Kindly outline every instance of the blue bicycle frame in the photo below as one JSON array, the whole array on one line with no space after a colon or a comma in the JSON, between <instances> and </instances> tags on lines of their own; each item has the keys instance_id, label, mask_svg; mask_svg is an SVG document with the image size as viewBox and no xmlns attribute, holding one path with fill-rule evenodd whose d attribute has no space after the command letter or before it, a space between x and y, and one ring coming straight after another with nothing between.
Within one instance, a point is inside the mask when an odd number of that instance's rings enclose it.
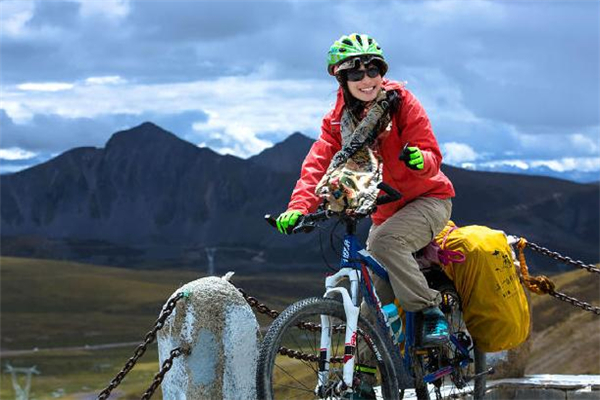
<instances>
[{"instance_id":1,"label":"blue bicycle frame","mask_svg":"<svg viewBox=\"0 0 600 400\"><path fill-rule=\"evenodd\" d=\"M387 321L387 319L381 309L381 304L370 280L368 276L364 276L365 272L364 267L368 268L385 281L389 282L389 277L386 270L367 250L362 247L354 233L346 233L344 237L340 269L349 268L355 270L361 270L364 277L360 283L367 292L375 297L378 309L375 311ZM414 387L414 383L412 377L412 360L410 352L405 350L401 360L403 365L395 365L398 377L400 388L404 389ZM405 312L405 335L404 348L408 350L414 347L415 343L415 313L411 312ZM395 350L400 353L399 345Z\"/></svg>"},{"instance_id":2,"label":"blue bicycle frame","mask_svg":"<svg viewBox=\"0 0 600 400\"><path fill-rule=\"evenodd\" d=\"M383 280L389 282L389 276L385 269L367 250L362 248L354 232L357 226L351 222L344 237L340 269L337 273L327 278L325 297L332 297L337 294L342 296L347 317L346 340L344 359L344 382L351 382L354 366L354 357L358 316L359 312L358 295L359 286L363 289L365 296L369 296L372 301L366 301L371 306L375 306L378 318L382 319L391 335L392 331L386 315L381 309L382 305L372 284L367 268L372 271ZM405 333L404 346L405 352L401 353L399 344L395 346L395 353L394 358L399 387L403 389L415 387L414 381L413 362L411 353L415 346L416 341L415 312L405 312ZM329 351L329 332L330 322L327 317L322 317L321 356L319 384L324 386L327 382ZM447 366L419 378L426 383L431 383L453 372L455 368L451 366ZM463 346L455 336L451 334L450 341L468 360L469 350ZM344 288L338 286L338 282L345 277L351 281L350 293ZM461 367L465 366L469 361L463 361ZM361 275L355 272L361 270ZM362 279L357 278L362 275Z\"/></svg>"}]
</instances>

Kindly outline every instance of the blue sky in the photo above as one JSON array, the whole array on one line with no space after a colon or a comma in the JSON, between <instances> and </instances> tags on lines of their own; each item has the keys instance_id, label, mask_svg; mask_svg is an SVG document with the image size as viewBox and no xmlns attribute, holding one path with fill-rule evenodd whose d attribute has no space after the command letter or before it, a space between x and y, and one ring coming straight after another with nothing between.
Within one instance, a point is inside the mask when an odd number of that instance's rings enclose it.
<instances>
[{"instance_id":1,"label":"blue sky","mask_svg":"<svg viewBox=\"0 0 600 400\"><path fill-rule=\"evenodd\" d=\"M69 1L1 0L0 5L0 130L0 157L2 172L14 171L40 162L78 145L102 147L113 132L150 120L199 146L207 146L219 152L248 158L299 130L312 138L318 135L321 119L335 101L336 83L326 72L326 53L332 42L343 34L365 31L379 40L390 66L388 77L407 82L407 87L421 100L430 117L446 162L455 165L493 165L544 166L559 170L600 171L600 1L307 1L129 1L125 0Z\"/></svg>"}]
</instances>

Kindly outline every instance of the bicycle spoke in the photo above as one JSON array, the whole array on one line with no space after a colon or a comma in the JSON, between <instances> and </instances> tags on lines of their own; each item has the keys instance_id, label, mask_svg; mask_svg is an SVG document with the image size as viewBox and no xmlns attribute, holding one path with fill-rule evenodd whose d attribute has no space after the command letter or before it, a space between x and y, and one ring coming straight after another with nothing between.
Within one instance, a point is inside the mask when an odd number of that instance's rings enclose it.
<instances>
[{"instance_id":1,"label":"bicycle spoke","mask_svg":"<svg viewBox=\"0 0 600 400\"><path fill-rule=\"evenodd\" d=\"M304 347L297 341L295 333L293 336L292 334L292 338L296 345L297 350L305 354ZM318 370L318 369L312 365L311 361L299 360L300 361L305 365L312 369L316 374ZM316 352L314 352L310 354L319 354ZM306 332L303 332L304 335L306 335Z\"/></svg>"},{"instance_id":2,"label":"bicycle spoke","mask_svg":"<svg viewBox=\"0 0 600 400\"><path fill-rule=\"evenodd\" d=\"M299 398L308 399L324 398L331 399L339 399L335 391L343 380L343 369L342 356L345 346L345 318L343 304L336 300L317 298L311 298L299 302L280 315L281 319L275 321L263 342L262 360L271 360L267 363L259 363L259 379L271 384L262 387L264 398L287 399ZM380 350L380 357L375 360L374 366L378 371L372 380L367 382L367 375L359 372L350 383L360 389L360 393L367 394L377 386L385 399L393 397L392 393L397 392L397 384L394 379L392 359L383 343L379 332L367 321L360 318L357 343L364 346L365 334L374 339ZM318 359L320 354L320 330L298 329L298 321L306 321L309 325L302 324L302 327L314 326L316 320L320 319L322 315L327 315L331 320L332 331L327 382L324 387L319 387ZM275 350L280 348L287 349L282 354ZM357 358L370 358L366 353ZM364 350L373 352L372 347L368 346ZM307 362L306 355L310 355L311 362ZM315 393L318 389L320 396Z\"/></svg>"},{"instance_id":3,"label":"bicycle spoke","mask_svg":"<svg viewBox=\"0 0 600 400\"><path fill-rule=\"evenodd\" d=\"M313 393L313 390L309 388L304 384L280 366L279 365L275 365L275 366L295 381L299 383L302 387L304 387L303 391L307 391ZM293 388L297 390L301 390L300 388L287 385L279 384L276 386L281 387L288 387Z\"/></svg>"}]
</instances>

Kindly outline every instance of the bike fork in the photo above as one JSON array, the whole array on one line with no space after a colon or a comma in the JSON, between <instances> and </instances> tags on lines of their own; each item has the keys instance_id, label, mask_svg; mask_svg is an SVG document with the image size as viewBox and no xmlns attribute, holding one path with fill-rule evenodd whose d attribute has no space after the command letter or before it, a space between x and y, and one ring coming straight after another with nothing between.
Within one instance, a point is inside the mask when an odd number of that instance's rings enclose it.
<instances>
[{"instance_id":1,"label":"bike fork","mask_svg":"<svg viewBox=\"0 0 600 400\"><path fill-rule=\"evenodd\" d=\"M357 342L357 328L360 308L356 306L347 290L343 288L334 288L327 290L326 296L336 292L342 296L346 318L345 341L343 364L343 380L333 389L338 393L342 393L352 386L354 373L356 346ZM333 328L330 317L326 315L321 315L321 338L319 364L319 380L317 388L317 394L321 394L329 385L329 373L332 350L332 342L331 337L333 332Z\"/></svg>"}]
</instances>

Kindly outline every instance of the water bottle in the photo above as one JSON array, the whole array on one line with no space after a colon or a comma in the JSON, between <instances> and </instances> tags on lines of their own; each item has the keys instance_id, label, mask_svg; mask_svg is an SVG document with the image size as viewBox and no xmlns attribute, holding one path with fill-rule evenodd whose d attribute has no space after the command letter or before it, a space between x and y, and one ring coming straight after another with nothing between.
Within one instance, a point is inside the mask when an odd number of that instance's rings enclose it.
<instances>
[{"instance_id":1,"label":"water bottle","mask_svg":"<svg viewBox=\"0 0 600 400\"><path fill-rule=\"evenodd\" d=\"M404 336L402 326L402 318L400 317L398 307L394 302L389 304L385 305L381 308L387 317L387 321L393 333L393 340L394 344L398 344L404 341Z\"/></svg>"}]
</instances>

